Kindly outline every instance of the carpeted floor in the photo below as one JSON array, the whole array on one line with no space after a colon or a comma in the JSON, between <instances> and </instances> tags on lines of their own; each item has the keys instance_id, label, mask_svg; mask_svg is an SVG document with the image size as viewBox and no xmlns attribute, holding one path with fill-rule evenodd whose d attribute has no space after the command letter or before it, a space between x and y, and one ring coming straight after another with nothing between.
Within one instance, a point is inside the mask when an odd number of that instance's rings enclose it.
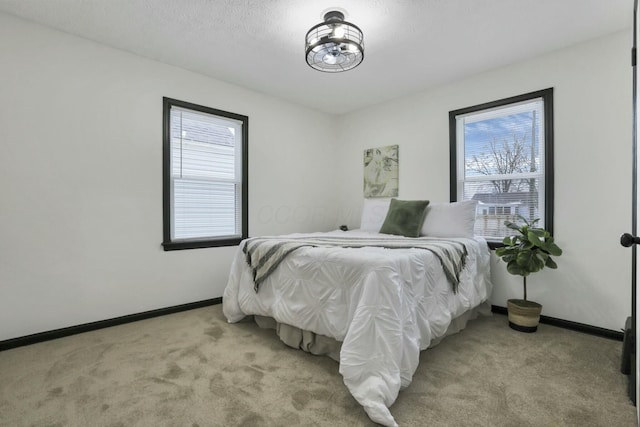
<instances>
[{"instance_id":1,"label":"carpeted floor","mask_svg":"<svg viewBox=\"0 0 640 427\"><path fill-rule=\"evenodd\" d=\"M336 361L285 347L272 330L259 329L252 321L227 325L219 305L169 315L0 352L0 426L189 426L373 426L341 381ZM621 342L542 325L536 334L521 334L508 328L506 316L496 315L473 320L463 332L445 339L440 345L421 354L421 363L409 388L402 391L391 410L400 426L488 426L492 427L591 426L624 427L636 426L635 408L626 397L626 377L619 373Z\"/></svg>"}]
</instances>

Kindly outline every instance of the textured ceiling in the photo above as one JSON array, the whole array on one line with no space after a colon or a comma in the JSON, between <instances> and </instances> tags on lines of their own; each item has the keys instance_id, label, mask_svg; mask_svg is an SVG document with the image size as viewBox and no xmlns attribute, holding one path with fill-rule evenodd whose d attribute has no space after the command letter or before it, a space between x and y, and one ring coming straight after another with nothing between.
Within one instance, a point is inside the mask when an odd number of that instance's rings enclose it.
<instances>
[{"instance_id":1,"label":"textured ceiling","mask_svg":"<svg viewBox=\"0 0 640 427\"><path fill-rule=\"evenodd\" d=\"M108 45L330 113L344 113L432 87L631 27L633 0L0 0L0 11ZM365 60L360 66L348 72L332 74L318 72L307 66L304 57L304 36L310 27L322 21L323 13L333 8L346 12L346 20L357 24L365 34Z\"/></svg>"}]
</instances>

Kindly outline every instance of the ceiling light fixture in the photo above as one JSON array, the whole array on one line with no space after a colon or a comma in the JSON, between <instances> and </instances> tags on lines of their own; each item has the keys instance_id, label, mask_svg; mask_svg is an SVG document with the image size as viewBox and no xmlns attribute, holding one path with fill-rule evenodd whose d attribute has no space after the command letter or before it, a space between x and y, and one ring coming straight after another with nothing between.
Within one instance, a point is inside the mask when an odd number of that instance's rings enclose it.
<instances>
[{"instance_id":1,"label":"ceiling light fixture","mask_svg":"<svg viewBox=\"0 0 640 427\"><path fill-rule=\"evenodd\" d=\"M306 61L309 66L319 71L328 72L342 72L355 68L364 60L364 43L362 31L354 24L344 21L344 13L337 11L329 11L324 16L324 22L316 25L309 30L305 38L305 45Z\"/></svg>"}]
</instances>

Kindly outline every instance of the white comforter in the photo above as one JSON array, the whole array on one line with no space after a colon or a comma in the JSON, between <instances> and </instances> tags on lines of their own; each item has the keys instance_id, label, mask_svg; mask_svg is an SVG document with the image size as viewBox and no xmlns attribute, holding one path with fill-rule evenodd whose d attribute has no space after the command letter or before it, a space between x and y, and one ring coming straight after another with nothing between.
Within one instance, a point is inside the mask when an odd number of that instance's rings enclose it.
<instances>
[{"instance_id":1,"label":"white comforter","mask_svg":"<svg viewBox=\"0 0 640 427\"><path fill-rule=\"evenodd\" d=\"M281 322L333 338L342 342L340 357L340 372L348 389L373 421L388 426L397 426L388 408L394 403L400 389L408 386L418 365L420 351L426 349L433 340L444 335L452 319L484 302L490 296L489 251L483 239L456 239L466 243L469 253L465 268L460 276L458 293L454 294L437 259L429 251L417 249L349 248L302 248L289 255L262 284L256 294L252 276L241 249L237 251L223 298L223 311L229 322L233 323L254 314L272 317ZM360 237L368 235L383 239L386 235L349 231L353 236ZM338 231L327 234L344 234ZM314 233L309 236L318 236L322 233Z\"/></svg>"}]
</instances>

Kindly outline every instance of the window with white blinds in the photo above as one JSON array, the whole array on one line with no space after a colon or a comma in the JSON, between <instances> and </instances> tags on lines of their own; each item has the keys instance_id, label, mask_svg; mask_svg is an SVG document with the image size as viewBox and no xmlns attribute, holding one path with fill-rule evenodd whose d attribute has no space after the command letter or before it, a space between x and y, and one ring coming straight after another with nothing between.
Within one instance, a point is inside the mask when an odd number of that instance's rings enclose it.
<instances>
[{"instance_id":1,"label":"window with white blinds","mask_svg":"<svg viewBox=\"0 0 640 427\"><path fill-rule=\"evenodd\" d=\"M477 200L475 234L493 242L499 242L514 232L504 225L505 221L519 222L519 215L529 220L539 217L541 226L552 232L553 175L552 162L553 133L552 120L552 88L532 93L450 112L451 164L451 200Z\"/></svg>"},{"instance_id":2,"label":"window with white blinds","mask_svg":"<svg viewBox=\"0 0 640 427\"><path fill-rule=\"evenodd\" d=\"M165 233L163 246L167 249L180 249L237 244L246 234L246 137L248 117L165 98Z\"/></svg>"}]
</instances>

